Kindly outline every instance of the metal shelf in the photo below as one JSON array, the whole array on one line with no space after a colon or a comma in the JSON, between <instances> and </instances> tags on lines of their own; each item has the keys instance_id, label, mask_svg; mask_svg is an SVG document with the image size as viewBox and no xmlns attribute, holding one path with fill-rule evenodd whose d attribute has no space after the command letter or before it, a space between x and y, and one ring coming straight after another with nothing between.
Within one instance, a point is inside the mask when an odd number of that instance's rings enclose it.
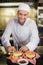
<instances>
[{"instance_id":1,"label":"metal shelf","mask_svg":"<svg viewBox=\"0 0 43 65\"><path fill-rule=\"evenodd\" d=\"M37 22L38 26L43 27L43 22L42 24L43 18L43 7L38 7L37 10Z\"/></svg>"},{"instance_id":2,"label":"metal shelf","mask_svg":"<svg viewBox=\"0 0 43 65\"><path fill-rule=\"evenodd\" d=\"M38 14L38 19L41 18L43 18L43 16L39 15Z\"/></svg>"}]
</instances>

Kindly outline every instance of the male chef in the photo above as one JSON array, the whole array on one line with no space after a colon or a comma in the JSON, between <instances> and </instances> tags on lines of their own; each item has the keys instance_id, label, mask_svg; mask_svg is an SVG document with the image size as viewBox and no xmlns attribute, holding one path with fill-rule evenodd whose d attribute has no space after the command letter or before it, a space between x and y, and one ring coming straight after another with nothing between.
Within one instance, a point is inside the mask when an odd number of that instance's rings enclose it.
<instances>
[{"instance_id":1,"label":"male chef","mask_svg":"<svg viewBox=\"0 0 43 65\"><path fill-rule=\"evenodd\" d=\"M39 38L38 31L35 21L31 19L28 17L30 10L30 9L29 5L28 5L24 3L23 3L19 5L18 10L18 18L12 20L8 23L4 32L1 39L2 41L2 43L7 50L7 52L17 51L16 50L16 46L17 46L21 47L19 49L19 51L24 52L29 51L27 50L34 51L36 49L39 43ZM14 47L12 47L10 41L9 42L10 38L10 35L12 34L13 41L14 43Z\"/></svg>"}]
</instances>

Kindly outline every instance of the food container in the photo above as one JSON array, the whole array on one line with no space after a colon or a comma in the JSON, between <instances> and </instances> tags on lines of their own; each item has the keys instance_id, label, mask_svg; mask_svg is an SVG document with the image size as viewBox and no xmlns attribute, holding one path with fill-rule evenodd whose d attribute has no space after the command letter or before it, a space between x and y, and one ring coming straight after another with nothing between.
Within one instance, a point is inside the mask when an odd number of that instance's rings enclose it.
<instances>
[{"instance_id":1,"label":"food container","mask_svg":"<svg viewBox=\"0 0 43 65\"><path fill-rule=\"evenodd\" d=\"M26 65L30 63L25 59L23 58L21 59L19 59L18 62L19 65Z\"/></svg>"}]
</instances>

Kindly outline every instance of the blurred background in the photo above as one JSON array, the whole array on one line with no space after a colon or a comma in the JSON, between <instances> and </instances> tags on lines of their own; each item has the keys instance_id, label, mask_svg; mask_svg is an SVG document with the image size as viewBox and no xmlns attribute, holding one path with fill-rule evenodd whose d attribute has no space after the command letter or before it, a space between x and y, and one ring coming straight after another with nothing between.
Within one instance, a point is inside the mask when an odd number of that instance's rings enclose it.
<instances>
[{"instance_id":1,"label":"blurred background","mask_svg":"<svg viewBox=\"0 0 43 65\"><path fill-rule=\"evenodd\" d=\"M24 2L27 3L30 6L31 9L30 9L29 18L30 18L36 21L35 21L37 25L39 31L40 43L39 43L39 46L38 45L37 52L41 53L40 52L42 53L43 51L42 51L42 48L43 48L43 0L23 0L21 1L19 0L17 1L17 0L15 1L15 0L0 0L0 51L2 50L5 55L6 52L5 52L5 50L1 42L1 37L6 27L6 26L11 19L13 19L13 18L17 18L17 11L18 11L18 6L20 3L24 3ZM10 37L10 42L11 42L11 44L13 43L12 37ZM0 56L2 52L0 52ZM40 49L41 51L38 50ZM42 51L42 52L41 52Z\"/></svg>"}]
</instances>

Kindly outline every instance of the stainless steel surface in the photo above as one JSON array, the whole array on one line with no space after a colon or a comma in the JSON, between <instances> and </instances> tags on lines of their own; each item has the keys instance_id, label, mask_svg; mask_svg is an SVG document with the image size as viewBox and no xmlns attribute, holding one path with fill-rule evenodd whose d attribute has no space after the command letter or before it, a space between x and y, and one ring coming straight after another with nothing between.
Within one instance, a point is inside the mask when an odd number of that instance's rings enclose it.
<instances>
[{"instance_id":1,"label":"stainless steel surface","mask_svg":"<svg viewBox=\"0 0 43 65\"><path fill-rule=\"evenodd\" d=\"M38 46L36 50L37 53L42 54L43 54L43 46Z\"/></svg>"},{"instance_id":2,"label":"stainless steel surface","mask_svg":"<svg viewBox=\"0 0 43 65\"><path fill-rule=\"evenodd\" d=\"M39 3L43 3L43 0L39 0Z\"/></svg>"},{"instance_id":3,"label":"stainless steel surface","mask_svg":"<svg viewBox=\"0 0 43 65\"><path fill-rule=\"evenodd\" d=\"M7 65L6 58L6 57L2 55L1 57L0 55L0 65Z\"/></svg>"}]
</instances>

